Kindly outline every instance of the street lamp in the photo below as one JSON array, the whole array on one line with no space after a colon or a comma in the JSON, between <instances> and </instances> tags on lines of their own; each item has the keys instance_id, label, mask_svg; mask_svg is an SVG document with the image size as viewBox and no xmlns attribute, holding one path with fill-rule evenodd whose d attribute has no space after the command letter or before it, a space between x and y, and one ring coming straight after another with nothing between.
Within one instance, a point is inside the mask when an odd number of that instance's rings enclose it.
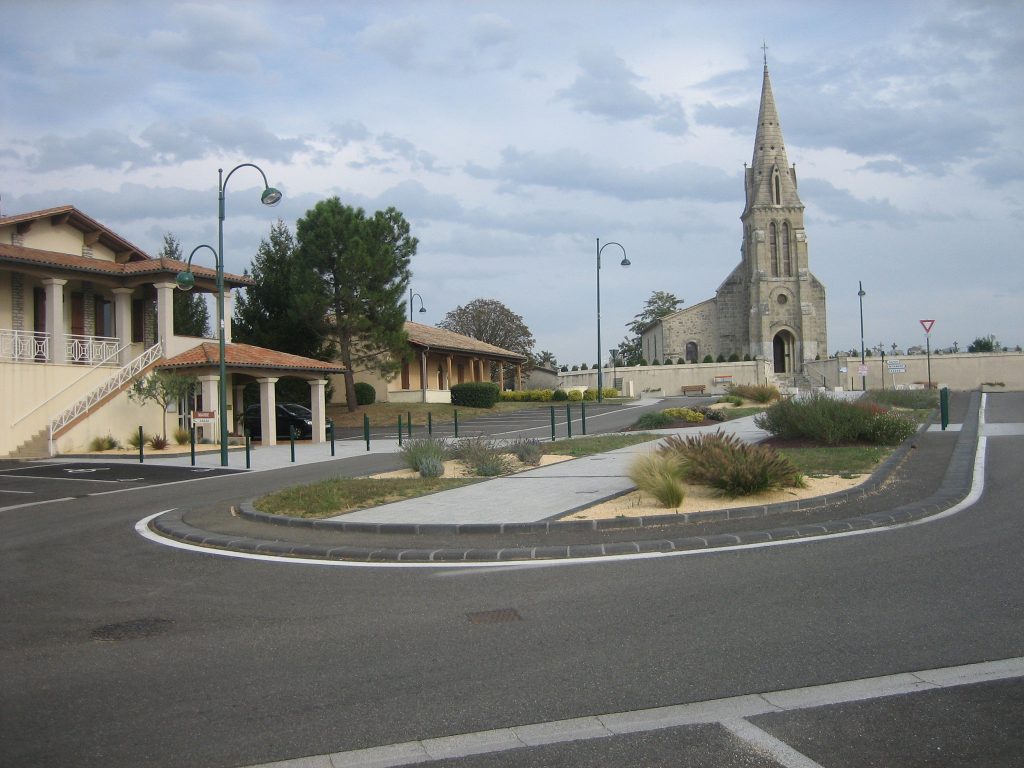
<instances>
[{"instance_id":1,"label":"street lamp","mask_svg":"<svg viewBox=\"0 0 1024 768\"><path fill-rule=\"evenodd\" d=\"M859 289L858 294L860 310L860 332L861 354L861 363L862 391L866 390L865 359L864 334L863 307L863 298L866 294L862 286L862 282L859 280Z\"/></svg>"},{"instance_id":2,"label":"street lamp","mask_svg":"<svg viewBox=\"0 0 1024 768\"><path fill-rule=\"evenodd\" d=\"M605 247L615 245L623 251L623 258L619 265L627 268L631 264L622 245L616 242L609 242L602 246L598 237L596 244L596 287L597 309L597 346L598 350L597 403L603 402L603 356L601 340L600 282L601 254Z\"/></svg>"},{"instance_id":3,"label":"street lamp","mask_svg":"<svg viewBox=\"0 0 1024 768\"><path fill-rule=\"evenodd\" d=\"M409 301L409 319L411 323L413 320L413 299L418 297L420 304L420 309L418 310L421 314L426 312L423 300L421 295L417 293L414 293L410 287L409 294L410 294Z\"/></svg>"},{"instance_id":4,"label":"street lamp","mask_svg":"<svg viewBox=\"0 0 1024 768\"><path fill-rule=\"evenodd\" d=\"M233 173L243 167L254 167L262 176L265 188L261 195L261 201L264 205L273 206L279 203L283 194L277 189L269 186L265 173L253 163L243 163L231 169L225 178L223 169L218 169L218 188L219 198L218 221L218 247L216 251L209 245L199 245L190 253L185 270L176 275L176 283L179 289L188 291L195 285L195 278L191 271L192 258L197 251L203 248L209 249L214 254L216 267L217 313L219 327L218 339L219 355L219 383L218 412L219 416L221 467L228 466L227 378L226 373L224 297L224 263L223 230L225 215L225 187Z\"/></svg>"}]
</instances>

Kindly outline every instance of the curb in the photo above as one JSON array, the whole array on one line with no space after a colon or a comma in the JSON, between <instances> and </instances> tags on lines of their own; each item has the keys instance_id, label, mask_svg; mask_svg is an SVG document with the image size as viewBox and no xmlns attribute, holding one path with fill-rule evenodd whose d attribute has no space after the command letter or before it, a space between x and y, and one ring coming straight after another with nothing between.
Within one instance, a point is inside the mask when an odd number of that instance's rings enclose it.
<instances>
[{"instance_id":1,"label":"curb","mask_svg":"<svg viewBox=\"0 0 1024 768\"><path fill-rule=\"evenodd\" d=\"M278 556L365 562L489 562L567 559L641 553L690 551L813 537L906 523L939 513L962 501L970 491L978 439L980 392L972 394L965 418L940 488L926 499L887 511L825 522L725 534L601 543L589 543L549 546L496 548L449 547L437 548L332 546L306 545L205 532L186 523L179 509L152 520L151 529L174 540L211 548ZM629 527L641 529L673 522L756 519L772 513L816 509L834 502L856 499L876 490L901 464L919 436L934 420L934 414L914 435L906 441L858 488L814 498L762 506L627 519L568 521L551 520L532 523L443 525L351 523L329 520L313 520L266 515L245 504L239 514L246 519L287 527L408 536L431 534L473 534L580 532Z\"/></svg>"}]
</instances>

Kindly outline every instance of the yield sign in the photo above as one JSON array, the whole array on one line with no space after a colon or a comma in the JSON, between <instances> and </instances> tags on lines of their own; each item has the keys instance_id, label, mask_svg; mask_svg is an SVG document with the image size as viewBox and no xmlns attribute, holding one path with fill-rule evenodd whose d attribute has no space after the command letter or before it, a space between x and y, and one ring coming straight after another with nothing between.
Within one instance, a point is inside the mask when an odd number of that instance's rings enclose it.
<instances>
[{"instance_id":1,"label":"yield sign","mask_svg":"<svg viewBox=\"0 0 1024 768\"><path fill-rule=\"evenodd\" d=\"M935 321L932 318L927 320L920 320L920 322L926 333L926 334L930 333L930 332Z\"/></svg>"}]
</instances>

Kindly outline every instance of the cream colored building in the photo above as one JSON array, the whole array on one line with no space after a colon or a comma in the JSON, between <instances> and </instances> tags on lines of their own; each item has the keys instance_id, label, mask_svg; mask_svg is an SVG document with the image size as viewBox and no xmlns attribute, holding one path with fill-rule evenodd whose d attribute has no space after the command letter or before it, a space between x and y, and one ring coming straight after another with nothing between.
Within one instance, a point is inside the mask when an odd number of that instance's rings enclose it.
<instances>
[{"instance_id":1,"label":"cream colored building","mask_svg":"<svg viewBox=\"0 0 1024 768\"><path fill-rule=\"evenodd\" d=\"M745 206L740 219L743 227L741 262L718 288L715 297L683 309L651 323L640 335L644 360L702 362L708 355L713 359L766 359L775 374L800 374L805 362L827 357L825 287L809 270L807 236L804 225L804 206L799 196L795 165L790 167L766 63L751 166L745 167Z\"/></svg>"},{"instance_id":2,"label":"cream colored building","mask_svg":"<svg viewBox=\"0 0 1024 768\"><path fill-rule=\"evenodd\" d=\"M182 262L153 257L71 205L50 209L0 218L0 394L0 456L37 456L86 450L92 439L109 435L122 442L141 425L147 435L162 432L164 412L151 404L137 405L126 396L132 382L158 368L176 369L199 377L203 410L218 410L219 346L198 338L174 335L173 293ZM225 329L229 432L236 432L243 386L252 380L259 382L260 402L265 415L263 434L273 435L274 383L283 376L309 381L314 416L319 416L313 440L323 440L324 390L328 375L340 371L339 366L231 342L232 290L252 283L247 277L225 274ZM192 264L197 291L215 292L216 269Z\"/></svg>"}]
</instances>

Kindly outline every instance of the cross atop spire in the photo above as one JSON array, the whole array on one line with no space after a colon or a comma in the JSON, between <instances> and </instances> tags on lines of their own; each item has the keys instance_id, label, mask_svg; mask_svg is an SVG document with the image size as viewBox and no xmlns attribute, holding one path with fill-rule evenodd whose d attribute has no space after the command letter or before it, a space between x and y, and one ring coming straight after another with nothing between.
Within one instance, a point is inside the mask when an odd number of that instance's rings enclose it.
<instances>
[{"instance_id":1,"label":"cross atop spire","mask_svg":"<svg viewBox=\"0 0 1024 768\"><path fill-rule=\"evenodd\" d=\"M764 39L762 46L764 66L767 67L767 51L768 47Z\"/></svg>"}]
</instances>

